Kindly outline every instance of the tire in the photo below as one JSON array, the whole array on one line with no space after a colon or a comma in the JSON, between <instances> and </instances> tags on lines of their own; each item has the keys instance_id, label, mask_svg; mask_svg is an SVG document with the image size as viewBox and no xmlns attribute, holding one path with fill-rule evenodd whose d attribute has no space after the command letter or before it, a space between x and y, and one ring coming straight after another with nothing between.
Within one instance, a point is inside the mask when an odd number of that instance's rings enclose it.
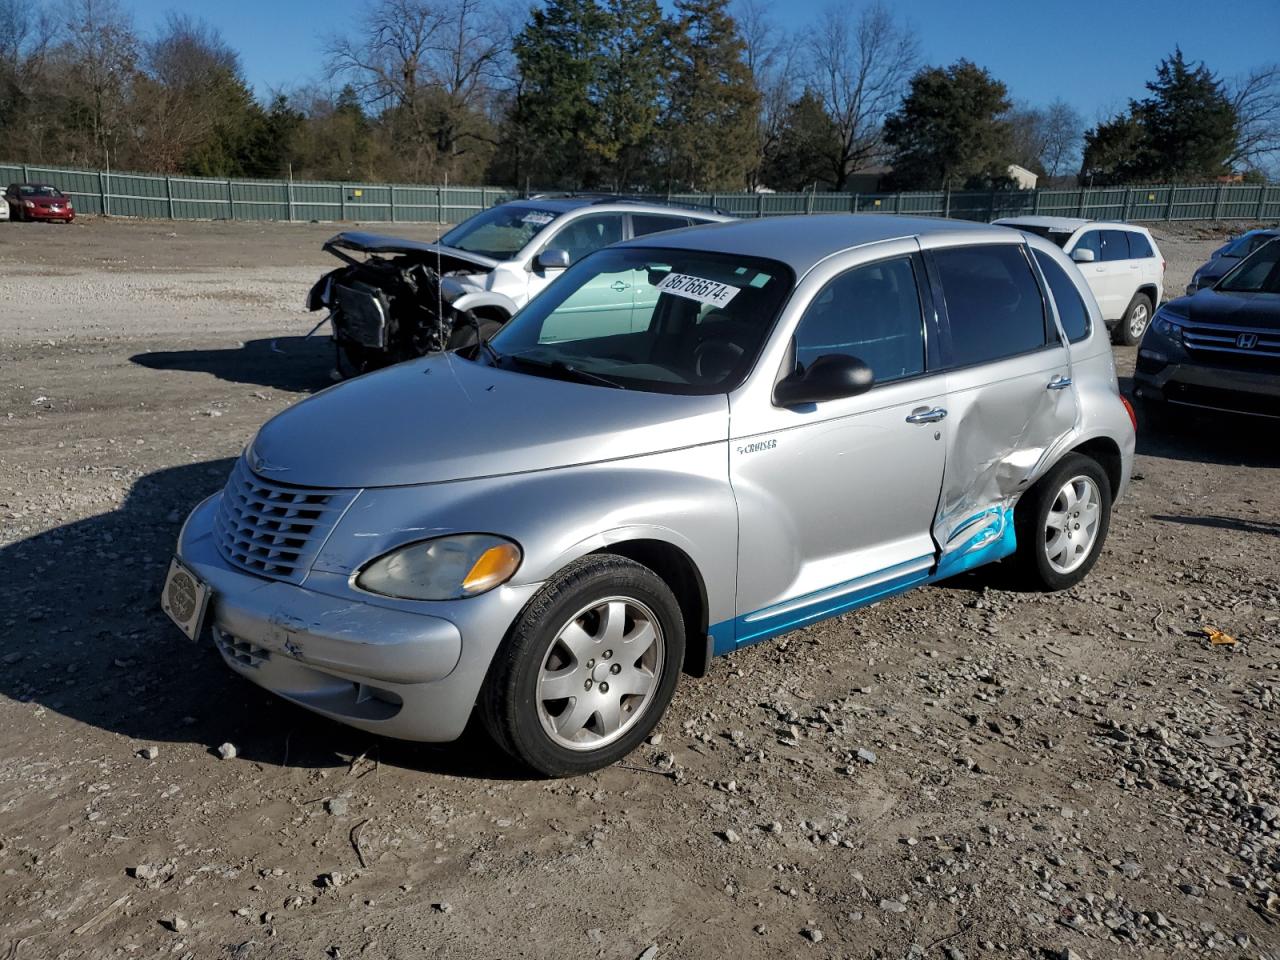
<instances>
[{"instance_id":1,"label":"tire","mask_svg":"<svg viewBox=\"0 0 1280 960\"><path fill-rule=\"evenodd\" d=\"M656 727L672 698L684 657L685 629L678 602L668 586L651 569L619 556L601 554L585 557L562 570L525 606L495 657L481 695L480 716L492 739L508 753L542 775L554 777L581 775L607 766L629 754ZM613 648L621 643L643 643L647 637L652 642L621 655ZM641 693L623 693L622 683L633 689ZM619 625L609 623L621 612Z\"/></svg>"},{"instance_id":2,"label":"tire","mask_svg":"<svg viewBox=\"0 0 1280 960\"><path fill-rule=\"evenodd\" d=\"M1115 329L1115 343L1132 346L1139 344L1152 318L1153 306L1150 298L1145 293L1137 293L1129 305L1123 318Z\"/></svg>"},{"instance_id":3,"label":"tire","mask_svg":"<svg viewBox=\"0 0 1280 960\"><path fill-rule=\"evenodd\" d=\"M1035 589L1052 592L1067 589L1082 581L1097 561L1109 530L1112 500L1110 482L1098 462L1084 455L1071 453L1058 462L1019 502L1015 520L1018 544L1015 562L1025 583ZM1087 503L1093 503L1093 526L1089 525ZM1068 486L1079 500L1073 505L1068 499ZM1082 551L1080 537L1092 535ZM1075 511L1083 501L1085 510ZM1056 531L1051 534L1051 523Z\"/></svg>"}]
</instances>

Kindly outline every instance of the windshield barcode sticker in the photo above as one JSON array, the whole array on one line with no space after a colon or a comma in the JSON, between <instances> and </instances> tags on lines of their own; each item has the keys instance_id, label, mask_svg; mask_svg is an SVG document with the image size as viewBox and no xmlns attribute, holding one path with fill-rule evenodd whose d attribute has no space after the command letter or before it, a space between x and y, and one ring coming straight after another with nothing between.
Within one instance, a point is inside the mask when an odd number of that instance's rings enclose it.
<instances>
[{"instance_id":1,"label":"windshield barcode sticker","mask_svg":"<svg viewBox=\"0 0 1280 960\"><path fill-rule=\"evenodd\" d=\"M736 296L740 288L715 281L671 272L656 286L659 291L718 306L725 306Z\"/></svg>"}]
</instances>

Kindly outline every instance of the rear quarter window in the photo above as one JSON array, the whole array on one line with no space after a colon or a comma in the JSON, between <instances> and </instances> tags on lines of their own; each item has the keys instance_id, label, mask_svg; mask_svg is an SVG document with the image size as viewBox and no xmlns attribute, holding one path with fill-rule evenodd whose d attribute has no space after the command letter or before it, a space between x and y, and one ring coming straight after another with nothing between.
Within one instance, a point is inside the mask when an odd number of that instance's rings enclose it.
<instances>
[{"instance_id":1,"label":"rear quarter window","mask_svg":"<svg viewBox=\"0 0 1280 960\"><path fill-rule=\"evenodd\" d=\"M1070 342L1079 342L1088 337L1090 330L1090 321L1087 307L1076 286L1067 274L1050 255L1037 250L1034 255L1048 286L1064 330Z\"/></svg>"},{"instance_id":2,"label":"rear quarter window","mask_svg":"<svg viewBox=\"0 0 1280 960\"><path fill-rule=\"evenodd\" d=\"M1131 231L1127 233L1129 252L1130 259L1142 259L1154 257L1154 252L1148 239L1144 234Z\"/></svg>"},{"instance_id":3,"label":"rear quarter window","mask_svg":"<svg viewBox=\"0 0 1280 960\"><path fill-rule=\"evenodd\" d=\"M932 256L943 291L950 334L952 366L963 366L994 361L1033 351L1047 344L1044 304L1040 288L1020 244L999 244L934 250Z\"/></svg>"}]
</instances>

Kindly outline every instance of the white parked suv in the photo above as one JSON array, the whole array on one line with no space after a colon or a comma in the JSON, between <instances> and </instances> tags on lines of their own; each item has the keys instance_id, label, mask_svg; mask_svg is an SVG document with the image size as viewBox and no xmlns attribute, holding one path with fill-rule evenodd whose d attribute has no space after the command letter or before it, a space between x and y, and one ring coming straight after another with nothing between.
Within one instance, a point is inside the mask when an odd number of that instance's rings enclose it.
<instances>
[{"instance_id":1,"label":"white parked suv","mask_svg":"<svg viewBox=\"0 0 1280 960\"><path fill-rule=\"evenodd\" d=\"M1139 342L1162 298L1165 263L1153 237L1146 228L1126 223L1098 221L1067 217L1025 216L999 219L993 222L1044 237L1056 243L1077 265L1098 302L1102 315L1116 342L1132 346Z\"/></svg>"}]
</instances>

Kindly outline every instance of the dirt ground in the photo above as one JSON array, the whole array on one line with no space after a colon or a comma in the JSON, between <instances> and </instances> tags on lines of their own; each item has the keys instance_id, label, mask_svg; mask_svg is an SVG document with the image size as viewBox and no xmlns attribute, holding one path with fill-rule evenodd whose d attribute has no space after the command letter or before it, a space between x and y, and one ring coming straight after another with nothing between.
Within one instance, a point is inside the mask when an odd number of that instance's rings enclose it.
<instances>
[{"instance_id":1,"label":"dirt ground","mask_svg":"<svg viewBox=\"0 0 1280 960\"><path fill-rule=\"evenodd\" d=\"M211 958L915 957L1280 957L1280 438L1256 425L1194 419L1172 434L1142 434L1135 476L1098 567L1079 588L1049 597L1010 590L999 568L924 589L717 661L709 678L683 681L659 735L622 764L576 781L530 781L476 734L445 748L383 741L299 711L231 675L210 646L187 642L157 608L158 589L181 521L193 503L221 486L235 457L262 420L328 382L328 344L300 339L315 319L300 308L307 287L331 261L318 247L332 225L84 222L68 227L0 223L0 959L136 957ZM1199 228L1159 236L1175 294L1223 233ZM1201 632L1213 625L1238 641L1214 647ZM1122 374L1132 369L1133 350L1118 349ZM239 756L220 760L216 747L229 741Z\"/></svg>"}]
</instances>

